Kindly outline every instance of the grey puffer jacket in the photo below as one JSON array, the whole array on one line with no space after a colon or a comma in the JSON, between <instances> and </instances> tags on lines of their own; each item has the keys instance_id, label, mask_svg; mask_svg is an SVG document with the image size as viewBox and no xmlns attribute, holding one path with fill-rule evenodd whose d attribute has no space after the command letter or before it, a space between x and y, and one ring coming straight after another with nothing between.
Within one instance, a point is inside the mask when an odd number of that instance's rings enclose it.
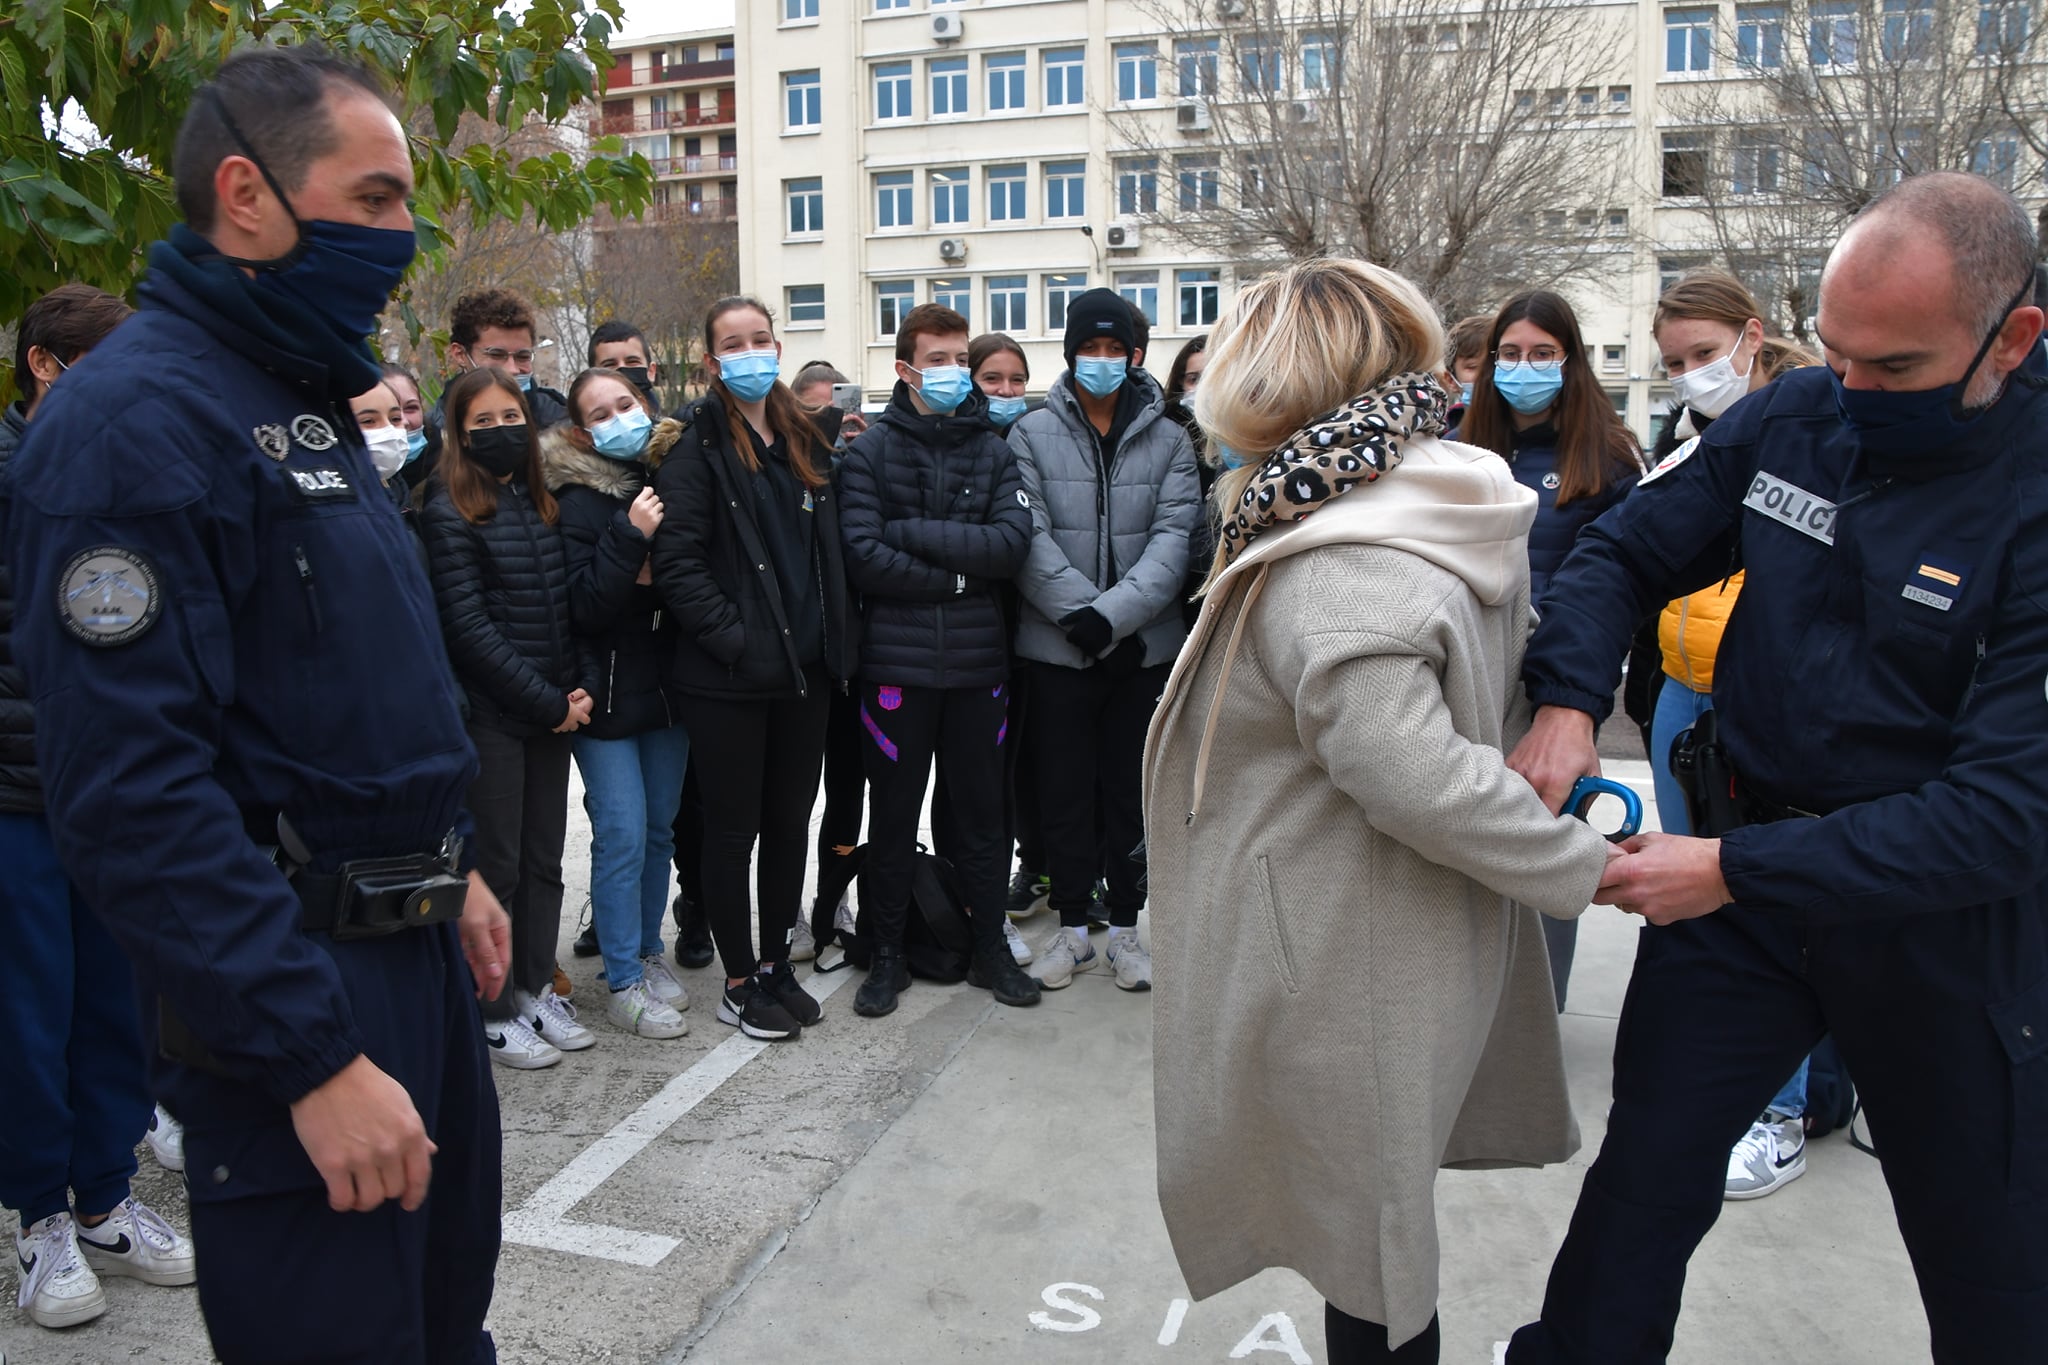
<instances>
[{"instance_id":1,"label":"grey puffer jacket","mask_svg":"<svg viewBox=\"0 0 2048 1365\"><path fill-rule=\"evenodd\" d=\"M1053 381L1044 406L1017 420L1010 437L1032 507L1034 539L1018 585L1024 600L1014 646L1019 657L1079 669L1095 662L1069 641L1061 619L1092 605L1112 626L1112 648L1134 635L1141 639L1144 666L1171 663L1186 634L1180 599L1191 537L1201 514L1196 455L1185 429L1166 417L1164 395L1156 381L1141 370L1133 370L1127 383L1139 387L1139 408L1104 470L1099 439L1073 391L1070 372Z\"/></svg>"}]
</instances>

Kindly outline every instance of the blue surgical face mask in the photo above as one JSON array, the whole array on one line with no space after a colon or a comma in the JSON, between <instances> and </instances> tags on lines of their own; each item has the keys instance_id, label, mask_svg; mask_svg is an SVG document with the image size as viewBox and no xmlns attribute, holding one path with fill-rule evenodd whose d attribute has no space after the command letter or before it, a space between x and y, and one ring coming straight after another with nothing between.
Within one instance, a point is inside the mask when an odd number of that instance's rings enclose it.
<instances>
[{"instance_id":1,"label":"blue surgical face mask","mask_svg":"<svg viewBox=\"0 0 2048 1365\"><path fill-rule=\"evenodd\" d=\"M425 450L427 443L427 439L424 428L408 431L407 436L408 452L406 458L406 464L414 463Z\"/></svg>"},{"instance_id":2,"label":"blue surgical face mask","mask_svg":"<svg viewBox=\"0 0 2048 1365\"><path fill-rule=\"evenodd\" d=\"M719 373L724 386L744 403L763 400L772 389L779 375L779 354L773 349L746 351L719 356Z\"/></svg>"},{"instance_id":3,"label":"blue surgical face mask","mask_svg":"<svg viewBox=\"0 0 2048 1365\"><path fill-rule=\"evenodd\" d=\"M290 298L324 320L335 332L352 340L367 340L417 252L416 232L323 220L300 220L282 186L250 145L218 96L213 94L214 106L242 154L255 164L279 202L292 217L297 233L296 245L283 256L262 260L222 257L231 263L255 271L257 286Z\"/></svg>"},{"instance_id":4,"label":"blue surgical face mask","mask_svg":"<svg viewBox=\"0 0 2048 1365\"><path fill-rule=\"evenodd\" d=\"M1028 400L1024 397L997 397L993 396L988 399L988 408L991 419L1000 427L1009 427L1027 410Z\"/></svg>"},{"instance_id":5,"label":"blue surgical face mask","mask_svg":"<svg viewBox=\"0 0 2048 1365\"><path fill-rule=\"evenodd\" d=\"M533 387L533 376L530 371L516 375L519 388L523 392L530 392Z\"/></svg>"},{"instance_id":6,"label":"blue surgical face mask","mask_svg":"<svg viewBox=\"0 0 2048 1365\"><path fill-rule=\"evenodd\" d=\"M1863 452L1879 455L1905 455L1937 451L1960 439L1980 412L1964 409L1963 398L1973 377L2002 330L2007 316L2031 295L2034 282L2030 279L2009 303L1958 381L1929 390L1904 392L1847 388L1840 374L1829 367L1839 411L1845 425L1855 432Z\"/></svg>"},{"instance_id":7,"label":"blue surgical face mask","mask_svg":"<svg viewBox=\"0 0 2048 1365\"><path fill-rule=\"evenodd\" d=\"M1123 357L1100 357L1084 356L1076 358L1074 365L1075 379L1083 389L1096 398L1106 398L1116 392L1126 381L1129 360Z\"/></svg>"},{"instance_id":8,"label":"blue surgical face mask","mask_svg":"<svg viewBox=\"0 0 2048 1365\"><path fill-rule=\"evenodd\" d=\"M1460 403L1469 406L1472 398L1473 386L1470 382L1460 384Z\"/></svg>"},{"instance_id":9,"label":"blue surgical face mask","mask_svg":"<svg viewBox=\"0 0 2048 1365\"><path fill-rule=\"evenodd\" d=\"M1248 457L1224 444L1217 442L1216 447L1219 460L1224 468L1231 470L1239 469L1251 462Z\"/></svg>"},{"instance_id":10,"label":"blue surgical face mask","mask_svg":"<svg viewBox=\"0 0 2048 1365\"><path fill-rule=\"evenodd\" d=\"M1493 376L1495 388L1515 411L1524 415L1531 415L1542 412L1554 403L1562 389L1564 360L1539 363L1526 361L1515 363L1495 362Z\"/></svg>"},{"instance_id":11,"label":"blue surgical face mask","mask_svg":"<svg viewBox=\"0 0 2048 1365\"><path fill-rule=\"evenodd\" d=\"M919 395L933 412L944 414L953 412L967 397L973 388L970 372L965 366L949 365L920 370Z\"/></svg>"},{"instance_id":12,"label":"blue surgical face mask","mask_svg":"<svg viewBox=\"0 0 2048 1365\"><path fill-rule=\"evenodd\" d=\"M620 461L637 461L642 459L648 446L653 421L643 410L634 407L587 428L594 447L604 457Z\"/></svg>"}]
</instances>

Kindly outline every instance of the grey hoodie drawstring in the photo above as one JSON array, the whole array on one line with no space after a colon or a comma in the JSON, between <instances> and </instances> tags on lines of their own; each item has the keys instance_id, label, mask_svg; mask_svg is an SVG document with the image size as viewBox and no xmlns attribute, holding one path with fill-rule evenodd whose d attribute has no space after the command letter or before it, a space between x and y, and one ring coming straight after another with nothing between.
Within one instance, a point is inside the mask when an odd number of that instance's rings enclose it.
<instances>
[{"instance_id":1,"label":"grey hoodie drawstring","mask_svg":"<svg viewBox=\"0 0 2048 1365\"><path fill-rule=\"evenodd\" d=\"M1185 822L1191 826L1199 811L1204 791L1208 761L1225 694L1241 637L1253 607L1262 592L1270 566L1261 564L1243 602L1227 643L1221 675L1212 696L1211 709L1205 723L1196 762L1190 808Z\"/></svg>"}]
</instances>

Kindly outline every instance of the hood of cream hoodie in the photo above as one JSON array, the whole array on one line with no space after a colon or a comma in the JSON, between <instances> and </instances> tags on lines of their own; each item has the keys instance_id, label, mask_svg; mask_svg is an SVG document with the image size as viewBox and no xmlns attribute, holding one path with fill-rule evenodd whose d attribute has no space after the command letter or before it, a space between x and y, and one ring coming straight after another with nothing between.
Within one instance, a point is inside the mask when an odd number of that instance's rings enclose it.
<instances>
[{"instance_id":1,"label":"hood of cream hoodie","mask_svg":"<svg viewBox=\"0 0 2048 1365\"><path fill-rule=\"evenodd\" d=\"M1262 565L1327 544L1378 544L1415 554L1463 578L1482 602L1495 606L1508 600L1528 581L1528 535L1538 508L1537 494L1517 482L1505 461L1488 450L1438 438L1422 437L1405 443L1401 464L1376 481L1360 485L1317 508L1304 519L1266 528L1240 553L1210 591L1219 597L1228 581Z\"/></svg>"}]
</instances>

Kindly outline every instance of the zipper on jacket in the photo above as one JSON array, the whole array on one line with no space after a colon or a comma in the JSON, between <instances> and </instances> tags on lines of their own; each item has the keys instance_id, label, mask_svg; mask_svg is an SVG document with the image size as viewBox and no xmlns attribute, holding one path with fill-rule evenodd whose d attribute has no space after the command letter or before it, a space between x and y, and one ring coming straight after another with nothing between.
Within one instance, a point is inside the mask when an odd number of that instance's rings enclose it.
<instances>
[{"instance_id":1,"label":"zipper on jacket","mask_svg":"<svg viewBox=\"0 0 2048 1365\"><path fill-rule=\"evenodd\" d=\"M325 630L312 569L307 553L302 545L294 544L292 548L293 560L303 587L313 630L317 634Z\"/></svg>"},{"instance_id":2,"label":"zipper on jacket","mask_svg":"<svg viewBox=\"0 0 2048 1365\"><path fill-rule=\"evenodd\" d=\"M1974 660L1971 673L1951 723L1959 723L1972 699L1977 686L1979 675L1986 656L1986 637L1981 633L1975 636L1974 647Z\"/></svg>"},{"instance_id":3,"label":"zipper on jacket","mask_svg":"<svg viewBox=\"0 0 2048 1365\"><path fill-rule=\"evenodd\" d=\"M606 715L610 715L614 713L616 666L618 651L614 649L609 652L606 685Z\"/></svg>"}]
</instances>

